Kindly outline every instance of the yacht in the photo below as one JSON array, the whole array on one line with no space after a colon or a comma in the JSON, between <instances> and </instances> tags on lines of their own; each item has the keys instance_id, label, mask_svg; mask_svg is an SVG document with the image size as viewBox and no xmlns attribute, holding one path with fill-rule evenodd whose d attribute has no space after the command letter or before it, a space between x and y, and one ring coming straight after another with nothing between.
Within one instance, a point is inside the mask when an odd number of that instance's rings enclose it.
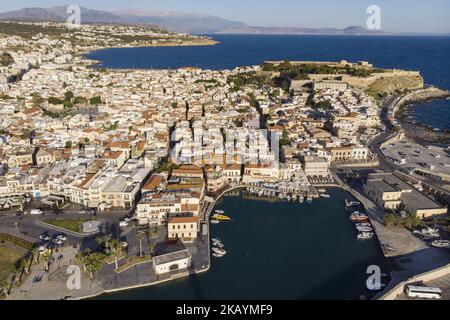
<instances>
[{"instance_id":1,"label":"yacht","mask_svg":"<svg viewBox=\"0 0 450 320\"><path fill-rule=\"evenodd\" d=\"M450 241L448 240L435 240L430 244L434 247L441 248L450 248Z\"/></svg>"},{"instance_id":2,"label":"yacht","mask_svg":"<svg viewBox=\"0 0 450 320\"><path fill-rule=\"evenodd\" d=\"M374 235L374 233L372 232L362 232L358 234L357 238L360 239L364 240L371 239Z\"/></svg>"}]
</instances>

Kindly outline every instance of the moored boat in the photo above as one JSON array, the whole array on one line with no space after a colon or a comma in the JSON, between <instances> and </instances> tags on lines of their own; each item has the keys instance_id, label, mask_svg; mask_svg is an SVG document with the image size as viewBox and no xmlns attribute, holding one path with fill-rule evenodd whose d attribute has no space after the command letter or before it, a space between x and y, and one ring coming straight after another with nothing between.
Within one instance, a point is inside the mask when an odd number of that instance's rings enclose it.
<instances>
[{"instance_id":1,"label":"moored boat","mask_svg":"<svg viewBox=\"0 0 450 320\"><path fill-rule=\"evenodd\" d=\"M450 241L448 240L435 240L430 244L434 247L439 248L450 248Z\"/></svg>"},{"instance_id":2,"label":"moored boat","mask_svg":"<svg viewBox=\"0 0 450 320\"><path fill-rule=\"evenodd\" d=\"M375 235L374 234L373 232L362 232L357 235L358 240L359 239L364 240L373 239L371 238Z\"/></svg>"},{"instance_id":3,"label":"moored boat","mask_svg":"<svg viewBox=\"0 0 450 320\"><path fill-rule=\"evenodd\" d=\"M366 227L358 226L356 227L358 231L363 232L372 232L373 230L373 228L371 227Z\"/></svg>"},{"instance_id":4,"label":"moored boat","mask_svg":"<svg viewBox=\"0 0 450 320\"><path fill-rule=\"evenodd\" d=\"M364 222L368 220L368 216L364 214L353 214L350 216L350 220L354 222Z\"/></svg>"},{"instance_id":5,"label":"moored boat","mask_svg":"<svg viewBox=\"0 0 450 320\"><path fill-rule=\"evenodd\" d=\"M231 221L231 218L225 215L221 214L215 214L214 213L213 218L220 221Z\"/></svg>"},{"instance_id":6,"label":"moored boat","mask_svg":"<svg viewBox=\"0 0 450 320\"><path fill-rule=\"evenodd\" d=\"M224 249L215 247L213 247L212 250L213 252L218 254L225 255L227 253Z\"/></svg>"}]
</instances>

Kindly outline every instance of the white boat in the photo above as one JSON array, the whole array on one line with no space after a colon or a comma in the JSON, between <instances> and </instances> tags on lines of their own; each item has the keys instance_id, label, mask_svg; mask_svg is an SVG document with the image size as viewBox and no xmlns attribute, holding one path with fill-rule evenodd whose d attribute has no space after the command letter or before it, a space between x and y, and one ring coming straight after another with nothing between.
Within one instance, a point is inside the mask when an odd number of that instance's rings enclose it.
<instances>
[{"instance_id":1,"label":"white boat","mask_svg":"<svg viewBox=\"0 0 450 320\"><path fill-rule=\"evenodd\" d=\"M222 210L215 210L215 213L218 214L223 214L226 213Z\"/></svg>"},{"instance_id":2,"label":"white boat","mask_svg":"<svg viewBox=\"0 0 450 320\"><path fill-rule=\"evenodd\" d=\"M211 254L213 255L213 256L217 258L220 258L224 256L224 254L220 254L215 252Z\"/></svg>"},{"instance_id":3,"label":"white boat","mask_svg":"<svg viewBox=\"0 0 450 320\"><path fill-rule=\"evenodd\" d=\"M349 201L346 199L345 198L345 203L347 207L357 206L360 205L360 202L356 201Z\"/></svg>"},{"instance_id":4,"label":"white boat","mask_svg":"<svg viewBox=\"0 0 450 320\"><path fill-rule=\"evenodd\" d=\"M421 231L415 230L413 233L419 234L424 236L433 238L437 238L441 235L439 235L439 230L434 228L428 227L427 228L423 228Z\"/></svg>"},{"instance_id":5,"label":"white boat","mask_svg":"<svg viewBox=\"0 0 450 320\"><path fill-rule=\"evenodd\" d=\"M220 248L213 247L212 250L213 252L218 254L225 255L226 253L226 251L224 249Z\"/></svg>"},{"instance_id":6,"label":"white boat","mask_svg":"<svg viewBox=\"0 0 450 320\"><path fill-rule=\"evenodd\" d=\"M211 221L212 224L218 224L221 222L219 220L213 219Z\"/></svg>"},{"instance_id":7,"label":"white boat","mask_svg":"<svg viewBox=\"0 0 450 320\"><path fill-rule=\"evenodd\" d=\"M211 241L215 243L222 243L222 241L220 239L216 238L212 238Z\"/></svg>"},{"instance_id":8,"label":"white boat","mask_svg":"<svg viewBox=\"0 0 450 320\"><path fill-rule=\"evenodd\" d=\"M373 239L371 238L375 235L374 234L373 232L362 232L358 234L357 238L360 239L364 240L369 239Z\"/></svg>"},{"instance_id":9,"label":"white boat","mask_svg":"<svg viewBox=\"0 0 450 320\"><path fill-rule=\"evenodd\" d=\"M326 194L320 194L320 197L325 198L330 198L331 196L330 195L325 193Z\"/></svg>"},{"instance_id":10,"label":"white boat","mask_svg":"<svg viewBox=\"0 0 450 320\"><path fill-rule=\"evenodd\" d=\"M221 243L213 243L213 246L216 247L220 248L224 248L224 245Z\"/></svg>"},{"instance_id":11,"label":"white boat","mask_svg":"<svg viewBox=\"0 0 450 320\"><path fill-rule=\"evenodd\" d=\"M365 222L363 223L356 223L355 226L358 227L371 227L371 224L369 222Z\"/></svg>"},{"instance_id":12,"label":"white boat","mask_svg":"<svg viewBox=\"0 0 450 320\"><path fill-rule=\"evenodd\" d=\"M439 248L450 248L450 241L448 240L435 240L430 244L434 247Z\"/></svg>"},{"instance_id":13,"label":"white boat","mask_svg":"<svg viewBox=\"0 0 450 320\"><path fill-rule=\"evenodd\" d=\"M372 232L373 230L373 228L369 226L370 227L364 226L366 227L360 226L358 226L356 227L358 231L363 232Z\"/></svg>"}]
</instances>

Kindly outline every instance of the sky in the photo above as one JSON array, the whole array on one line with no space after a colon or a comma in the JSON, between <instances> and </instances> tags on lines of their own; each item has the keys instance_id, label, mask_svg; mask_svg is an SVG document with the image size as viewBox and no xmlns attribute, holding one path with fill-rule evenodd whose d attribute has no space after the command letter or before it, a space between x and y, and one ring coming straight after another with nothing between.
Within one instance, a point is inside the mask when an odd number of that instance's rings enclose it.
<instances>
[{"instance_id":1,"label":"sky","mask_svg":"<svg viewBox=\"0 0 450 320\"><path fill-rule=\"evenodd\" d=\"M366 26L367 15L366 10L369 5L378 5L381 10L381 30L392 32L450 33L450 0L444 0L307 0L168 0L25 0L0 0L0 12L20 9L26 7L48 7L72 4L76 4L88 8L108 11L134 8L143 10L160 11L173 11L189 13L194 12L215 15L231 20L241 21L253 26L306 27L327 27L344 28L348 26L359 25Z\"/></svg>"}]
</instances>

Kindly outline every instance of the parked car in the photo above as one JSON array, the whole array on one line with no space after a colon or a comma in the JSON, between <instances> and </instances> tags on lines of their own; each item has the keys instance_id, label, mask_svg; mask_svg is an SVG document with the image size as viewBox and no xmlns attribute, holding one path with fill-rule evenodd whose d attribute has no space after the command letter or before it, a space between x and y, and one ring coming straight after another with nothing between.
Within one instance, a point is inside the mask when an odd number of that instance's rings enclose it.
<instances>
[{"instance_id":1,"label":"parked car","mask_svg":"<svg viewBox=\"0 0 450 320\"><path fill-rule=\"evenodd\" d=\"M124 228L128 226L129 224L129 222L128 222L124 220L125 221L120 221L119 224L119 226Z\"/></svg>"},{"instance_id":2,"label":"parked car","mask_svg":"<svg viewBox=\"0 0 450 320\"><path fill-rule=\"evenodd\" d=\"M67 241L67 239L68 239L66 235L62 234L59 235L55 238L63 241Z\"/></svg>"},{"instance_id":3,"label":"parked car","mask_svg":"<svg viewBox=\"0 0 450 320\"><path fill-rule=\"evenodd\" d=\"M30 214L33 215L42 215L43 213L41 209L32 209L31 211L30 209Z\"/></svg>"},{"instance_id":4,"label":"parked car","mask_svg":"<svg viewBox=\"0 0 450 320\"><path fill-rule=\"evenodd\" d=\"M52 244L53 243L57 245L62 245L64 244L63 240L56 238L52 240Z\"/></svg>"},{"instance_id":5,"label":"parked car","mask_svg":"<svg viewBox=\"0 0 450 320\"><path fill-rule=\"evenodd\" d=\"M46 233L44 233L40 235L39 238L39 239L44 241L48 241L50 240L50 236Z\"/></svg>"}]
</instances>

